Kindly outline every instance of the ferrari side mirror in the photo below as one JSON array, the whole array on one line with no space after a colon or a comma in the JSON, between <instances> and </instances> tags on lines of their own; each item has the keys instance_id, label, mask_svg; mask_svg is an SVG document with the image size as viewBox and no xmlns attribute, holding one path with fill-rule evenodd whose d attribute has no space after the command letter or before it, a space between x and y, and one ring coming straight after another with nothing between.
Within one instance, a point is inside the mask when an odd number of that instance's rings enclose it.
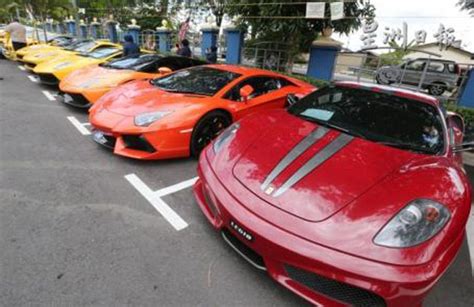
<instances>
[{"instance_id":1,"label":"ferrari side mirror","mask_svg":"<svg viewBox=\"0 0 474 307\"><path fill-rule=\"evenodd\" d=\"M239 92L241 98L243 102L247 102L248 99L250 95L254 92L254 88L253 87L249 85L246 85L242 87Z\"/></svg>"},{"instance_id":2,"label":"ferrari side mirror","mask_svg":"<svg viewBox=\"0 0 474 307\"><path fill-rule=\"evenodd\" d=\"M299 96L298 98L295 94L291 93L287 95L287 100L286 98L287 106L290 106L294 104L299 101Z\"/></svg>"}]
</instances>

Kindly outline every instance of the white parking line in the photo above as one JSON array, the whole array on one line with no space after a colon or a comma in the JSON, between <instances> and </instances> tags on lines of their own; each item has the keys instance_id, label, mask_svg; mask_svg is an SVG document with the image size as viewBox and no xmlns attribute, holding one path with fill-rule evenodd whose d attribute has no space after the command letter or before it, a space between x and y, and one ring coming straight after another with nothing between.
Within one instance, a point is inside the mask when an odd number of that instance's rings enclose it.
<instances>
[{"instance_id":1,"label":"white parking line","mask_svg":"<svg viewBox=\"0 0 474 307\"><path fill-rule=\"evenodd\" d=\"M154 192L157 196L162 197L179 191L190 187L197 181L198 177L194 177L194 178L175 184L174 185L163 188Z\"/></svg>"},{"instance_id":2,"label":"white parking line","mask_svg":"<svg viewBox=\"0 0 474 307\"><path fill-rule=\"evenodd\" d=\"M152 191L139 177L134 174L129 174L123 177L129 181L129 183L133 186L139 191L142 195L177 231L179 231L187 227L188 225L174 210L170 208L168 204L161 199L156 192Z\"/></svg>"},{"instance_id":3,"label":"white parking line","mask_svg":"<svg viewBox=\"0 0 474 307\"><path fill-rule=\"evenodd\" d=\"M18 68L23 71L25 71L26 70L24 66L20 65L18 65Z\"/></svg>"},{"instance_id":4,"label":"white parking line","mask_svg":"<svg viewBox=\"0 0 474 307\"><path fill-rule=\"evenodd\" d=\"M37 83L38 82L38 78L37 77L32 75L28 75L28 79L29 78L31 82Z\"/></svg>"},{"instance_id":5,"label":"white parking line","mask_svg":"<svg viewBox=\"0 0 474 307\"><path fill-rule=\"evenodd\" d=\"M48 100L52 101L56 101L56 99L49 91L45 90L42 91L42 92L46 97Z\"/></svg>"},{"instance_id":6,"label":"white parking line","mask_svg":"<svg viewBox=\"0 0 474 307\"><path fill-rule=\"evenodd\" d=\"M86 128L84 126L90 123L82 123L77 120L74 116L68 116L67 118L82 135L89 135L92 133Z\"/></svg>"}]
</instances>

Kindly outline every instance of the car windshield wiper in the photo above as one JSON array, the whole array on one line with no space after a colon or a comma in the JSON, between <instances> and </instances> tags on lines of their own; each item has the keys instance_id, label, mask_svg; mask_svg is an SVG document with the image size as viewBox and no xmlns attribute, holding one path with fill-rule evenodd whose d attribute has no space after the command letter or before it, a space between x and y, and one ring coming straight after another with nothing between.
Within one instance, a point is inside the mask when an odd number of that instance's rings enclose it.
<instances>
[{"instance_id":1,"label":"car windshield wiper","mask_svg":"<svg viewBox=\"0 0 474 307\"><path fill-rule=\"evenodd\" d=\"M395 147L401 149L405 149L416 152L421 153L426 153L431 154L435 153L433 151L426 148L420 147L419 145L408 143L395 142L385 141L374 141L377 143L388 146Z\"/></svg>"},{"instance_id":2,"label":"car windshield wiper","mask_svg":"<svg viewBox=\"0 0 474 307\"><path fill-rule=\"evenodd\" d=\"M353 130L343 127L341 127L332 123L322 121L312 117L303 115L302 114L298 114L298 116L312 122L314 122L320 125L334 129L350 135L365 139L367 139L367 137L363 134L357 131Z\"/></svg>"}]
</instances>

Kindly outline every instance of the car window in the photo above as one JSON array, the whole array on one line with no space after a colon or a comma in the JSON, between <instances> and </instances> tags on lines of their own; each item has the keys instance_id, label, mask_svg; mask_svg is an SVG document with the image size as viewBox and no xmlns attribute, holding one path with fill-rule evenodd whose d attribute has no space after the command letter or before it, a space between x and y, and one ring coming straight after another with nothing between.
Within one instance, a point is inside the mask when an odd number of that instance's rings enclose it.
<instances>
[{"instance_id":1,"label":"car window","mask_svg":"<svg viewBox=\"0 0 474 307\"><path fill-rule=\"evenodd\" d=\"M209 96L213 96L225 86L241 76L240 74L229 71L203 66L198 66L185 69L151 80L150 83L165 91L177 93L189 93Z\"/></svg>"},{"instance_id":2,"label":"car window","mask_svg":"<svg viewBox=\"0 0 474 307\"><path fill-rule=\"evenodd\" d=\"M376 142L391 146L423 153L436 154L441 152L444 147L444 135L443 120L439 111L433 105L416 100L364 89L357 89L340 86L329 86L310 94L294 104L289 109L290 113L307 120Z\"/></svg>"},{"instance_id":3,"label":"car window","mask_svg":"<svg viewBox=\"0 0 474 307\"><path fill-rule=\"evenodd\" d=\"M103 64L102 66L111 68L116 69L128 69L133 70L142 71L147 68L151 64L157 60L158 56L145 54L138 57L122 57L116 60L114 60L108 63Z\"/></svg>"},{"instance_id":4,"label":"car window","mask_svg":"<svg viewBox=\"0 0 474 307\"><path fill-rule=\"evenodd\" d=\"M440 73L444 71L444 63L438 62L430 62L429 66L428 67L428 71L431 72L440 72Z\"/></svg>"},{"instance_id":5,"label":"car window","mask_svg":"<svg viewBox=\"0 0 474 307\"><path fill-rule=\"evenodd\" d=\"M79 52L79 53L86 52L92 48L96 45L96 43L92 41L89 41L85 42L80 42L69 50L73 50Z\"/></svg>"},{"instance_id":6,"label":"car window","mask_svg":"<svg viewBox=\"0 0 474 307\"><path fill-rule=\"evenodd\" d=\"M251 77L241 82L232 88L223 98L228 99L235 101L242 101L240 94L240 89L246 85L253 86L254 92L247 98L252 99L265 94L272 92L290 84L285 79L270 77L261 76L259 77Z\"/></svg>"},{"instance_id":7,"label":"car window","mask_svg":"<svg viewBox=\"0 0 474 307\"><path fill-rule=\"evenodd\" d=\"M447 65L448 69L449 72L451 73L455 73L456 71L456 65L451 63Z\"/></svg>"},{"instance_id":8,"label":"car window","mask_svg":"<svg viewBox=\"0 0 474 307\"><path fill-rule=\"evenodd\" d=\"M116 47L99 47L93 51L86 53L82 54L83 56L90 57L97 59L105 58L108 57L121 50L122 49L120 49ZM121 54L117 54L114 58L121 57Z\"/></svg>"},{"instance_id":9,"label":"car window","mask_svg":"<svg viewBox=\"0 0 474 307\"><path fill-rule=\"evenodd\" d=\"M424 69L425 61L419 60L415 60L417 61L414 61L407 63L406 68L407 70L422 71Z\"/></svg>"}]
</instances>

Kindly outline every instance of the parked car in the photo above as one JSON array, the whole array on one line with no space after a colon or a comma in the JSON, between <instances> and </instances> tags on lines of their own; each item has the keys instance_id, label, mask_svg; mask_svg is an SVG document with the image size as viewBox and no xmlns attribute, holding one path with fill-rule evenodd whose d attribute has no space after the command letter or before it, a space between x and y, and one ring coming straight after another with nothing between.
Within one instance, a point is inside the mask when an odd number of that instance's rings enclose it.
<instances>
[{"instance_id":1,"label":"parked car","mask_svg":"<svg viewBox=\"0 0 474 307\"><path fill-rule=\"evenodd\" d=\"M418 86L421 81L422 83L421 87L428 90L429 93L434 96L440 96L447 90L451 90L456 87L460 72L459 66L453 61L435 59L420 58L406 62L397 66L391 66L381 67L376 73L376 79L377 83L387 85L394 83L399 83ZM428 66L425 73L426 64Z\"/></svg>"},{"instance_id":2,"label":"parked car","mask_svg":"<svg viewBox=\"0 0 474 307\"><path fill-rule=\"evenodd\" d=\"M339 82L313 92L285 109L257 113L247 117L229 127L201 153L198 169L199 178L193 190L197 203L205 216L227 243L256 268L266 271L276 281L317 306L421 306L423 299L453 261L465 239L465 229L471 208L471 184L463 168L461 152L473 147L474 143L463 143L463 120L458 114L445 112L436 97L380 85Z\"/></svg>"},{"instance_id":3,"label":"parked car","mask_svg":"<svg viewBox=\"0 0 474 307\"><path fill-rule=\"evenodd\" d=\"M93 139L98 143L114 150L115 154L137 159L163 159L190 156L198 156L202 149L234 121L254 112L278 108L283 110L288 93L296 93L303 96L315 90L313 86L302 81L269 71L232 65L217 65L198 66L180 70L155 79L129 82L114 89L102 96L90 109L89 120L93 129Z\"/></svg>"},{"instance_id":4,"label":"parked car","mask_svg":"<svg viewBox=\"0 0 474 307\"><path fill-rule=\"evenodd\" d=\"M107 92L122 84L135 80L156 78L173 71L199 65L208 64L202 60L174 55L147 54L143 54L138 57L130 57L120 58L109 62L96 65L91 65L75 70L64 78L59 84L60 92L60 97L65 104L80 108L88 108Z\"/></svg>"}]
</instances>

